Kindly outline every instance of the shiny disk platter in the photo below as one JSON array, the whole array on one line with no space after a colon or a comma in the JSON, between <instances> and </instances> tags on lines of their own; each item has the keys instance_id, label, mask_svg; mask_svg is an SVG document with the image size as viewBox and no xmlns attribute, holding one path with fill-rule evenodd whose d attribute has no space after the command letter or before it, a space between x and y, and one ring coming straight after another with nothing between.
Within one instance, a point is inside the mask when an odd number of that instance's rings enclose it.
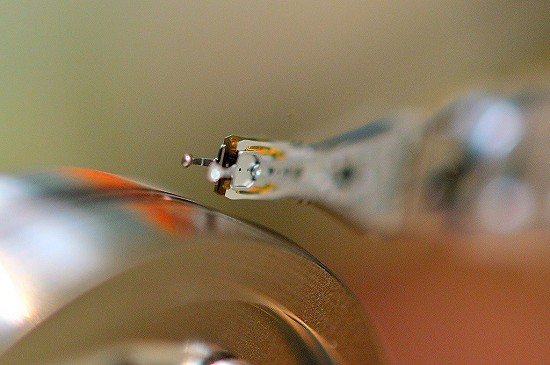
<instances>
[{"instance_id":1,"label":"shiny disk platter","mask_svg":"<svg viewBox=\"0 0 550 365\"><path fill-rule=\"evenodd\" d=\"M57 171L0 179L0 299L0 364L52 363L213 364L353 364L380 363L382 358L371 327L359 303L333 274L306 252L288 240L264 229L244 223L171 194L102 172L82 169L62 169Z\"/></svg>"}]
</instances>

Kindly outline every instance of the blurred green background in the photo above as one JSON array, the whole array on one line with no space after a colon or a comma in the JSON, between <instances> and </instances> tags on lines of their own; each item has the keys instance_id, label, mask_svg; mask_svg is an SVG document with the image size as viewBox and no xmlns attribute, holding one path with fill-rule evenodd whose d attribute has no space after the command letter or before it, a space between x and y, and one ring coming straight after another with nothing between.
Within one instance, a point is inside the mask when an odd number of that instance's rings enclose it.
<instances>
[{"instance_id":1,"label":"blurred green background","mask_svg":"<svg viewBox=\"0 0 550 365\"><path fill-rule=\"evenodd\" d=\"M214 194L201 169L182 170L178 163L183 152L213 158L224 136L230 134L311 142L361 125L368 120L400 109L412 107L432 111L462 92L487 85L505 88L539 80L550 71L550 1L529 1L372 1L22 1L0 2L0 171L9 174L69 165L94 168L129 176L180 194L221 211L266 225L298 242L339 274L356 292L381 289L385 278L407 262L414 262L435 248L422 249L422 243L388 242L355 231L318 209L292 202L230 202ZM396 348L403 353L401 359L414 359L415 343L400 342ZM361 297L376 313L376 304L369 295ZM449 332L449 342L465 333L458 330ZM451 284L461 274L446 276ZM509 291L524 287L518 281ZM462 347L450 347L450 351L460 353ZM498 273L493 282L500 283L503 277ZM457 311L457 324L465 321ZM470 275L472 281L479 282L477 275Z\"/></svg>"},{"instance_id":2,"label":"blurred green background","mask_svg":"<svg viewBox=\"0 0 550 365\"><path fill-rule=\"evenodd\" d=\"M230 202L213 194L201 169L180 170L179 159L184 151L200 156L214 156L223 137L228 134L311 141L356 127L373 118L401 108L414 107L431 110L460 91L501 80L515 80L518 75L538 75L550 66L550 5L547 0L522 2L493 0L481 2L430 1L399 1L284 2L230 1L17 1L0 3L0 169L7 173L70 165L94 168L122 174L156 185L228 213L264 224L294 239L339 271L358 267L371 256L376 244L315 208L288 202L262 203Z\"/></svg>"}]
</instances>

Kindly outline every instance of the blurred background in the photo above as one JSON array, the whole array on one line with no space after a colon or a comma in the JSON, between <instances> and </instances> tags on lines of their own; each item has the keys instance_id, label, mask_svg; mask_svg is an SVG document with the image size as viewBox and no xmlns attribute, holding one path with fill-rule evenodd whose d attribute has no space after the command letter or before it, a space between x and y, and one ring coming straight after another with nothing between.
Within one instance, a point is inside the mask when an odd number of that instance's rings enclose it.
<instances>
[{"instance_id":1,"label":"blurred background","mask_svg":"<svg viewBox=\"0 0 550 365\"><path fill-rule=\"evenodd\" d=\"M182 170L178 162L184 152L213 158L224 136L229 134L310 142L352 129L372 119L399 110L413 108L433 112L453 98L475 89L486 88L506 91L547 80L550 69L550 3L546 0L524 2L491 0L482 2L376 0L372 1L265 1L116 1L75 2L26 1L0 3L0 172L17 173L68 165L93 168L125 175L179 194L230 215L262 224L296 241L336 272L360 298L374 321L390 360L397 363L456 362L484 362L495 359L509 363L550 360L550 256L542 257L535 263L512 259L496 260L479 259L443 242L437 244L402 240L391 242L359 232L314 207L293 202L231 202L214 194L201 169Z\"/></svg>"}]
</instances>

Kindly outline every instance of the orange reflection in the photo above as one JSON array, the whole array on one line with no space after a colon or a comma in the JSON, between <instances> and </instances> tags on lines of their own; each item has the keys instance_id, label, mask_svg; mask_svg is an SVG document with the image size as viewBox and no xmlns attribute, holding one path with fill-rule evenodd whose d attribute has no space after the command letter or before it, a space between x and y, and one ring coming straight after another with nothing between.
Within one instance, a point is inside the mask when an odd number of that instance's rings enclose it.
<instances>
[{"instance_id":1,"label":"orange reflection","mask_svg":"<svg viewBox=\"0 0 550 365\"><path fill-rule=\"evenodd\" d=\"M190 235L194 232L195 225L192 219L194 209L185 206L175 201L167 199L156 199L144 200L133 202L128 205L132 211L137 212L140 216L145 218L149 222L166 232L185 236Z\"/></svg>"},{"instance_id":2,"label":"orange reflection","mask_svg":"<svg viewBox=\"0 0 550 365\"><path fill-rule=\"evenodd\" d=\"M162 230L173 234L186 235L193 233L195 225L191 218L193 208L183 206L167 197L162 197L145 193L139 201L130 202L127 206L135 213ZM70 167L61 169L62 174L75 178L99 189L143 189L146 187L116 175L101 171L81 168ZM134 191L133 193L141 194Z\"/></svg>"},{"instance_id":3,"label":"orange reflection","mask_svg":"<svg viewBox=\"0 0 550 365\"><path fill-rule=\"evenodd\" d=\"M132 188L141 187L141 185L116 175L96 170L72 167L61 169L62 174L77 178L78 179L95 187L104 189L113 188Z\"/></svg>"}]
</instances>

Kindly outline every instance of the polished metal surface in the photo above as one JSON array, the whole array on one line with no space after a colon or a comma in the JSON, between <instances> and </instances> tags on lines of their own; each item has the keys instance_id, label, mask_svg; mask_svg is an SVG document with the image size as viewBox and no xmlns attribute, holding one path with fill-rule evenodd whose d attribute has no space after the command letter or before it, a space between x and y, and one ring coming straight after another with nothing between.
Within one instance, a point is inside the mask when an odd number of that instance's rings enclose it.
<instances>
[{"instance_id":1,"label":"polished metal surface","mask_svg":"<svg viewBox=\"0 0 550 365\"><path fill-rule=\"evenodd\" d=\"M187 341L182 343L153 341L145 341L135 342L120 344L101 349L92 353L68 361L66 365L76 363L82 365L118 365L122 364L127 365L250 365L250 364L213 344L197 341Z\"/></svg>"},{"instance_id":2,"label":"polished metal surface","mask_svg":"<svg viewBox=\"0 0 550 365\"><path fill-rule=\"evenodd\" d=\"M62 169L54 172L2 178L0 182L0 364L56 363L132 340L147 340L176 342L193 341L211 343L252 364L291 364L378 363L382 358L372 330L358 302L329 271L311 256L284 238L197 205L184 199L103 172L79 169Z\"/></svg>"}]
</instances>

